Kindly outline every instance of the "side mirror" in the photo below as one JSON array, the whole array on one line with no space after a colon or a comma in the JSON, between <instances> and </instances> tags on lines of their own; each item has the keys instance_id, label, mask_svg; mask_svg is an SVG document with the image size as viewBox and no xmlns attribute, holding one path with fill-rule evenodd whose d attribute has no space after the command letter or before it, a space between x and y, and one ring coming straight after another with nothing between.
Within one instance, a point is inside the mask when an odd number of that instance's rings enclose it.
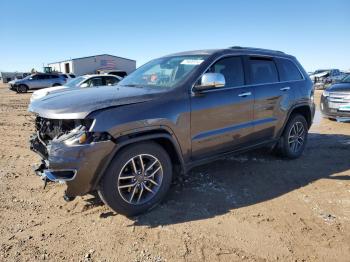
<instances>
[{"instance_id":1,"label":"side mirror","mask_svg":"<svg viewBox=\"0 0 350 262\"><path fill-rule=\"evenodd\" d=\"M88 84L86 83L84 83L79 86L83 88L89 87L88 86Z\"/></svg>"},{"instance_id":2,"label":"side mirror","mask_svg":"<svg viewBox=\"0 0 350 262\"><path fill-rule=\"evenodd\" d=\"M195 91L200 91L217 88L224 87L225 85L225 78L223 74L219 73L207 73L203 74L200 80L200 84L195 85L194 88Z\"/></svg>"}]
</instances>

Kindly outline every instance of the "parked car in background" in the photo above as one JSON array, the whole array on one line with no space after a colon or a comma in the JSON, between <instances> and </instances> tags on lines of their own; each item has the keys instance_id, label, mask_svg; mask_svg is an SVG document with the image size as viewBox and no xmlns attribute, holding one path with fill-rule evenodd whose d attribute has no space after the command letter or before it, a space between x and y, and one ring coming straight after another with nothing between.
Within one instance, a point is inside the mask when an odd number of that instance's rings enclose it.
<instances>
[{"instance_id":1,"label":"parked car in background","mask_svg":"<svg viewBox=\"0 0 350 262\"><path fill-rule=\"evenodd\" d=\"M122 214L132 216L149 210L162 200L170 187L174 170L185 172L197 165L225 156L229 153L237 153L254 148L268 146L279 152L283 157L293 159L301 156L306 146L308 131L312 123L315 110L313 99L314 91L312 82L296 58L279 51L266 50L253 48L234 47L226 49L193 51L175 54L156 59L139 68L121 81L116 88L86 88L57 95L53 94L43 99L31 102L28 110L36 115L36 131L31 138L31 149L42 157L42 163L36 168L36 173L46 180L66 182L65 200L72 200L75 196L88 194L97 190L102 200L114 210Z\"/></svg>"},{"instance_id":2,"label":"parked car in background","mask_svg":"<svg viewBox=\"0 0 350 262\"><path fill-rule=\"evenodd\" d=\"M73 90L71 89L76 88L81 88L101 86L109 86L116 85L121 79L122 78L117 76L111 75L102 75L99 74L95 75L86 75L75 78L71 78L71 80L64 85L38 90L34 92L33 93L31 97L31 101L44 97L52 93L54 93Z\"/></svg>"},{"instance_id":3,"label":"parked car in background","mask_svg":"<svg viewBox=\"0 0 350 262\"><path fill-rule=\"evenodd\" d=\"M71 74L67 74L61 73L59 74L64 77L65 79L66 77L67 82L71 80L72 78L76 78L76 76L75 75L70 73Z\"/></svg>"},{"instance_id":4,"label":"parked car in background","mask_svg":"<svg viewBox=\"0 0 350 262\"><path fill-rule=\"evenodd\" d=\"M101 74L108 74L118 76L122 78L126 77L127 76L127 72L126 71L118 70L98 70L98 73Z\"/></svg>"},{"instance_id":5,"label":"parked car in background","mask_svg":"<svg viewBox=\"0 0 350 262\"><path fill-rule=\"evenodd\" d=\"M344 74L338 69L322 69L314 71L314 74L310 75L310 79L315 83L323 83L325 84L330 83L341 80L344 76Z\"/></svg>"},{"instance_id":6,"label":"parked car in background","mask_svg":"<svg viewBox=\"0 0 350 262\"><path fill-rule=\"evenodd\" d=\"M321 97L320 105L321 111L324 117L335 120L344 121L350 121L350 75L348 75L339 82L332 85L324 91Z\"/></svg>"},{"instance_id":7,"label":"parked car in background","mask_svg":"<svg viewBox=\"0 0 350 262\"><path fill-rule=\"evenodd\" d=\"M45 88L59 86L64 85L66 82L66 78L58 74L53 74L37 73L28 76L22 79L18 79L10 82L9 85L9 89L15 91L19 93L25 93L29 90L32 90Z\"/></svg>"}]
</instances>

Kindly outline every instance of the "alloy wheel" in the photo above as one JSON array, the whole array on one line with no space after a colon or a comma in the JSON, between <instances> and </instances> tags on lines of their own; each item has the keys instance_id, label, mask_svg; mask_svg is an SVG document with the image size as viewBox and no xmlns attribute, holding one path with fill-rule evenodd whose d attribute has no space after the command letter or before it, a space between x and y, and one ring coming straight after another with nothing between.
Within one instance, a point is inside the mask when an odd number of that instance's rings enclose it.
<instances>
[{"instance_id":1,"label":"alloy wheel","mask_svg":"<svg viewBox=\"0 0 350 262\"><path fill-rule=\"evenodd\" d=\"M159 190L162 183L163 177L163 170L162 166L160 162L155 156L148 154L141 154L135 156L128 160L121 170L118 177L118 190L120 195L127 203L136 205L140 205L149 201L156 195Z\"/></svg>"},{"instance_id":2,"label":"alloy wheel","mask_svg":"<svg viewBox=\"0 0 350 262\"><path fill-rule=\"evenodd\" d=\"M305 131L304 125L300 122L295 122L291 128L288 137L288 143L290 148L293 153L297 153L302 147L304 143L305 137L306 132Z\"/></svg>"}]
</instances>

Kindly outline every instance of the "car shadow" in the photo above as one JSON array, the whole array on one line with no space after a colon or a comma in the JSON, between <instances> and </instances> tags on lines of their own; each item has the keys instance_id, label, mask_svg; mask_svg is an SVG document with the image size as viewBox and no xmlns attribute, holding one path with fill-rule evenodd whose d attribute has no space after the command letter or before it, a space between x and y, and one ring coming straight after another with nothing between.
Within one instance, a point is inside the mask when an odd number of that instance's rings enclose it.
<instances>
[{"instance_id":1,"label":"car shadow","mask_svg":"<svg viewBox=\"0 0 350 262\"><path fill-rule=\"evenodd\" d=\"M310 133L307 146L302 157L295 160L284 160L270 154L263 149L240 155L234 156L195 168L186 175L177 180L170 190L167 199L160 205L148 213L133 218L135 226L145 226L153 227L205 219L224 214L233 210L267 201L283 195L320 179L350 180L350 176L336 174L350 169L350 136L343 135L322 134Z\"/></svg>"}]
</instances>

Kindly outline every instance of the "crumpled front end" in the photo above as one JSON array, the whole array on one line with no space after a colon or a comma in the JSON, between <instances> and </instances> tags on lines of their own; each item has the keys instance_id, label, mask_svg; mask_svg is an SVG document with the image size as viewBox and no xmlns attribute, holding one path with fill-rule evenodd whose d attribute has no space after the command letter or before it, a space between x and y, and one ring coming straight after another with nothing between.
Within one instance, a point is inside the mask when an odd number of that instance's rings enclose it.
<instances>
[{"instance_id":1,"label":"crumpled front end","mask_svg":"<svg viewBox=\"0 0 350 262\"><path fill-rule=\"evenodd\" d=\"M110 159L113 150L115 146L113 139L108 133L96 133L89 131L94 121L89 119L59 120L36 117L36 132L30 139L30 149L40 155L42 159L41 163L35 168L35 172L44 179L56 182L64 182L67 184L66 197L71 198L79 195L83 195L93 191L97 181Z\"/></svg>"}]
</instances>

